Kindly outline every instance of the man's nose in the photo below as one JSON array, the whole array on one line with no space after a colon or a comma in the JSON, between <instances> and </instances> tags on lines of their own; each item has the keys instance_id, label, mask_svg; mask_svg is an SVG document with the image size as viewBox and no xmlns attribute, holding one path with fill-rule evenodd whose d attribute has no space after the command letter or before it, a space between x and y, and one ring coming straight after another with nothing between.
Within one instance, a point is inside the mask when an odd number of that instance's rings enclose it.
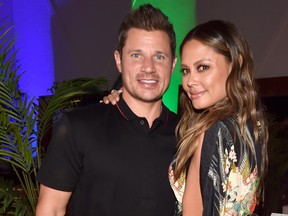
<instances>
[{"instance_id":1,"label":"man's nose","mask_svg":"<svg viewBox=\"0 0 288 216\"><path fill-rule=\"evenodd\" d=\"M142 72L150 73L155 72L155 63L152 58L145 58L143 61L143 63L141 69Z\"/></svg>"}]
</instances>

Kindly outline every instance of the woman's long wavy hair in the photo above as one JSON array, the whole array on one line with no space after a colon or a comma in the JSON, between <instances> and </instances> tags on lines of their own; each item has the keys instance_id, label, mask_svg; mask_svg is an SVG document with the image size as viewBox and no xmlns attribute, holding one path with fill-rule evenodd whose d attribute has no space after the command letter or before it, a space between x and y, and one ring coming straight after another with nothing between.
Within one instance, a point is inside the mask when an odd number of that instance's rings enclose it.
<instances>
[{"instance_id":1,"label":"woman's long wavy hair","mask_svg":"<svg viewBox=\"0 0 288 216\"><path fill-rule=\"evenodd\" d=\"M213 20L197 26L189 32L184 39L180 47L180 54L182 54L183 48L187 42L193 39L198 41L213 48L215 52L224 56L232 64L232 69L226 81L226 87L227 97L208 108L204 110L198 110L194 109L190 100L184 90L181 94L179 103L182 117L176 129L176 134L179 141L178 152L176 159L176 165L175 176L177 180L180 176L181 172L186 168L187 163L193 155L198 145L198 140L199 136L219 120L231 116L237 116L241 134L242 137L252 150L253 148L245 130L245 126L248 120L252 121L254 128L254 135L257 145L262 145L262 157L261 174L263 175L267 165L267 154L266 149L268 137L267 123L264 114L264 110L257 96L257 90L254 78L254 65L251 51L246 41L232 23L219 20Z\"/></svg>"}]
</instances>

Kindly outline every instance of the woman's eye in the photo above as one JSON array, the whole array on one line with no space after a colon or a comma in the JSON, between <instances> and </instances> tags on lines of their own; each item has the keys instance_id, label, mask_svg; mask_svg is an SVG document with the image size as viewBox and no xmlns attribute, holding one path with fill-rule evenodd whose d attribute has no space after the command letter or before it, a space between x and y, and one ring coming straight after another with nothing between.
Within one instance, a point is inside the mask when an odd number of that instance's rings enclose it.
<instances>
[{"instance_id":1,"label":"woman's eye","mask_svg":"<svg viewBox=\"0 0 288 216\"><path fill-rule=\"evenodd\" d=\"M208 70L209 68L209 66L205 65L200 65L198 68L199 72L200 71Z\"/></svg>"},{"instance_id":2,"label":"woman's eye","mask_svg":"<svg viewBox=\"0 0 288 216\"><path fill-rule=\"evenodd\" d=\"M184 74L187 74L191 71L189 69L185 68L181 68L181 72Z\"/></svg>"}]
</instances>

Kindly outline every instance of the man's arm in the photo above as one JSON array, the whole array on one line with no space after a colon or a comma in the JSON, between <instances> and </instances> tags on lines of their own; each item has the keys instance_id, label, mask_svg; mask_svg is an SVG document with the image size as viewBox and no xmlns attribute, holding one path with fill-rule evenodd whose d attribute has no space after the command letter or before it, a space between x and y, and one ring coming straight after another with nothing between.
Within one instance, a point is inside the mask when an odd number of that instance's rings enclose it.
<instances>
[{"instance_id":1,"label":"man's arm","mask_svg":"<svg viewBox=\"0 0 288 216\"><path fill-rule=\"evenodd\" d=\"M48 187L41 184L40 187L40 191L37 205L36 210L36 216L64 216L66 212L66 207L71 196L72 192L67 192L53 189Z\"/></svg>"}]
</instances>

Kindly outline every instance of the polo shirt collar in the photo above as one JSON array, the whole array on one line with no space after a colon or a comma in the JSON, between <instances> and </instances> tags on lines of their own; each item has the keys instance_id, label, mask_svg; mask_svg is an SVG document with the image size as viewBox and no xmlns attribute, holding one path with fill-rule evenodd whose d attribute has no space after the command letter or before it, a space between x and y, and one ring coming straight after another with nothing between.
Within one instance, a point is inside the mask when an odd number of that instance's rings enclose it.
<instances>
[{"instance_id":1,"label":"polo shirt collar","mask_svg":"<svg viewBox=\"0 0 288 216\"><path fill-rule=\"evenodd\" d=\"M126 120L130 120L142 118L142 117L137 116L130 108L125 101L122 96L121 94L119 102L116 103L118 110L121 114ZM169 111L167 107L162 103L162 110L160 115L158 119L162 122L166 124L168 120L168 111Z\"/></svg>"}]
</instances>

